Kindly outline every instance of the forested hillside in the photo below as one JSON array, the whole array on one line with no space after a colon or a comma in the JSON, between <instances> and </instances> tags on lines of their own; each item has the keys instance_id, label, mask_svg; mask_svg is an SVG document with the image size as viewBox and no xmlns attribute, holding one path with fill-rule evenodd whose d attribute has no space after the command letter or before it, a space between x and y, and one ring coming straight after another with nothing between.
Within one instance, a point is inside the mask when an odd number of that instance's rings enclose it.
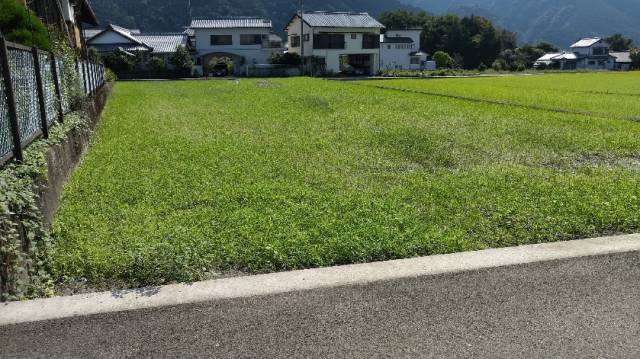
<instances>
[{"instance_id":1,"label":"forested hillside","mask_svg":"<svg viewBox=\"0 0 640 359\"><path fill-rule=\"evenodd\" d=\"M110 23L132 28L140 28L145 31L178 31L189 22L188 0L93 0L92 4L103 26ZM285 25L298 8L299 2L294 0L191 0L191 13L193 17L204 16L260 16L272 19L274 23L274 31L282 32ZM365 11L377 16L383 11L401 8L411 8L411 6L401 4L399 0L305 0L305 10L352 11Z\"/></svg>"},{"instance_id":2,"label":"forested hillside","mask_svg":"<svg viewBox=\"0 0 640 359\"><path fill-rule=\"evenodd\" d=\"M499 25L518 33L521 42L551 41L561 47L566 47L578 38L586 36L606 36L617 32L633 38L636 42L640 42L640 26L638 26L640 17L640 1L636 0L528 0L403 0L409 3L435 13L454 13L460 15L468 15L472 14L484 16L489 18Z\"/></svg>"}]
</instances>

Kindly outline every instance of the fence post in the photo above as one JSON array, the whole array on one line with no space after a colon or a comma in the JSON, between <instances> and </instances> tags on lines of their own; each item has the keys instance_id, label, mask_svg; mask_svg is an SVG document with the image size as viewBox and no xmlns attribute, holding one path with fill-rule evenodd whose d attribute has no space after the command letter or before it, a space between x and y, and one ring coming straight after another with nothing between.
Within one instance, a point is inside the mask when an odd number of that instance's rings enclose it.
<instances>
[{"instance_id":1,"label":"fence post","mask_svg":"<svg viewBox=\"0 0 640 359\"><path fill-rule=\"evenodd\" d=\"M3 36L0 36L0 59L5 87L9 115L10 125L14 148L13 151L13 155L16 161L22 162L23 158L22 154L22 150L18 120L17 108L15 100L15 95L11 77L11 73L9 61L9 53L7 47L6 41Z\"/></svg>"},{"instance_id":2,"label":"fence post","mask_svg":"<svg viewBox=\"0 0 640 359\"><path fill-rule=\"evenodd\" d=\"M81 62L82 68L82 72L84 84L84 95L87 96L89 92L88 86L87 75L87 68L86 63L84 60L80 60Z\"/></svg>"},{"instance_id":3,"label":"fence post","mask_svg":"<svg viewBox=\"0 0 640 359\"><path fill-rule=\"evenodd\" d=\"M44 86L40 64L39 53L38 49L36 47L32 47L32 54L34 63L36 79L38 100L39 104L40 113L41 121L41 128L43 136L46 140L49 137L48 128L46 108L46 101L44 91Z\"/></svg>"},{"instance_id":4,"label":"fence post","mask_svg":"<svg viewBox=\"0 0 640 359\"><path fill-rule=\"evenodd\" d=\"M57 62L54 53L51 53L51 64L53 73L54 85L58 104L57 108L58 112L58 122L61 123L63 122L64 112L62 104L62 93L60 83L61 85L61 79L60 75L58 71Z\"/></svg>"}]
</instances>

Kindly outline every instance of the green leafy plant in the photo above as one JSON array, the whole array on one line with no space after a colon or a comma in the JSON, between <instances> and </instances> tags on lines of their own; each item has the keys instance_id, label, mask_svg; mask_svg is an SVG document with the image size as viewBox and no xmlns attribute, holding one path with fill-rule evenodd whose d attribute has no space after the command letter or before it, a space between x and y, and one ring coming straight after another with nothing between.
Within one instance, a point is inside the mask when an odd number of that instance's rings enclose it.
<instances>
[{"instance_id":1,"label":"green leafy plant","mask_svg":"<svg viewBox=\"0 0 640 359\"><path fill-rule=\"evenodd\" d=\"M157 75L161 75L165 73L167 68L166 66L166 62L161 58L156 56L152 56L147 62L147 65L153 74Z\"/></svg>"},{"instance_id":2,"label":"green leafy plant","mask_svg":"<svg viewBox=\"0 0 640 359\"><path fill-rule=\"evenodd\" d=\"M3 36L9 41L16 42L28 46L35 46L44 50L51 50L51 42L49 37L49 33L38 17L34 15L18 0L0 0L0 30Z\"/></svg>"},{"instance_id":3,"label":"green leafy plant","mask_svg":"<svg viewBox=\"0 0 640 359\"><path fill-rule=\"evenodd\" d=\"M300 55L295 53L274 53L270 59L270 64L286 65L293 66L297 66L301 65L302 61Z\"/></svg>"},{"instance_id":4,"label":"green leafy plant","mask_svg":"<svg viewBox=\"0 0 640 359\"><path fill-rule=\"evenodd\" d=\"M394 79L342 82L305 78L230 81L120 82L111 99L94 146L67 184L54 229L53 279L67 283L88 283L90 288L132 287L211 278L220 273L254 273L372 261L640 231L640 177L636 159L640 146L640 126L629 118L640 112L638 84L640 72L508 76L462 79L410 80Z\"/></svg>"}]
</instances>

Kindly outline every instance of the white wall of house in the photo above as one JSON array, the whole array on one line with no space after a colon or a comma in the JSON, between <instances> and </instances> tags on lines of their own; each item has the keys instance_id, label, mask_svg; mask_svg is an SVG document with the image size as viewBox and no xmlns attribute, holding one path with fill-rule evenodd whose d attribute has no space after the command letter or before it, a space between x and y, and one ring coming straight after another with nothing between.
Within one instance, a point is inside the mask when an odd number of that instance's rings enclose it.
<instances>
[{"instance_id":1,"label":"white wall of house","mask_svg":"<svg viewBox=\"0 0 640 359\"><path fill-rule=\"evenodd\" d=\"M268 38L271 32L270 28L247 28L225 29L203 29L195 28L194 33L196 44L196 56L201 57L213 53L229 53L244 58L244 64L234 64L236 73L245 73L247 65L258 64L267 64L273 53L282 52L284 48L271 48L263 46L263 44L255 45L241 45L241 35L260 35ZM211 36L215 35L232 35L232 45L211 45ZM205 64L199 66L200 72Z\"/></svg>"},{"instance_id":2,"label":"white wall of house","mask_svg":"<svg viewBox=\"0 0 640 359\"><path fill-rule=\"evenodd\" d=\"M380 35L380 29L374 28L350 28L328 27L310 27L305 22L304 27L304 57L314 56L324 58L326 62L326 68L327 72L339 73L341 69L340 66L340 57L343 55L370 55L372 64L372 73L377 73L379 69L380 50L379 47L372 49L363 49L363 38L365 34ZM344 34L345 40L345 45L344 49L313 49L313 35L321 33ZM301 47L292 47L292 36L299 36L301 32L300 23L300 17L295 17L287 29L289 47L288 51L292 53L301 54Z\"/></svg>"},{"instance_id":3,"label":"white wall of house","mask_svg":"<svg viewBox=\"0 0 640 359\"><path fill-rule=\"evenodd\" d=\"M100 45L119 44L123 44L132 43L134 42L112 31L108 31L104 33L89 40L89 45Z\"/></svg>"},{"instance_id":4,"label":"white wall of house","mask_svg":"<svg viewBox=\"0 0 640 359\"><path fill-rule=\"evenodd\" d=\"M421 30L388 30L384 36L381 36L381 68L388 70L398 69L401 70L417 70L426 67L426 55L412 57L410 54L420 51L420 40ZM384 41L385 36L387 38L402 37L411 38L414 43L393 43L393 41L387 42Z\"/></svg>"},{"instance_id":5,"label":"white wall of house","mask_svg":"<svg viewBox=\"0 0 640 359\"><path fill-rule=\"evenodd\" d=\"M615 66L615 58L611 57L607 57L609 58L604 58L600 59L596 58L582 58L577 60L576 65L576 69L599 70L613 70Z\"/></svg>"}]
</instances>

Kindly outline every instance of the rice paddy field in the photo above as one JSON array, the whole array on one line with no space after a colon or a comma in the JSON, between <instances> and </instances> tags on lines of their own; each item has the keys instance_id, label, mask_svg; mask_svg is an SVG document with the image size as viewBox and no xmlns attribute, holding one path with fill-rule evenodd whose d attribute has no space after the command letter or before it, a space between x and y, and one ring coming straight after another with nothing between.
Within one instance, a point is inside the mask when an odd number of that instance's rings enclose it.
<instances>
[{"instance_id":1,"label":"rice paddy field","mask_svg":"<svg viewBox=\"0 0 640 359\"><path fill-rule=\"evenodd\" d=\"M131 287L210 278L231 273L255 273L373 261L636 232L640 229L640 122L640 73L596 73L468 79L339 82L305 78L226 81L117 82L89 153L67 184L54 226L53 272L59 283L86 281L96 287Z\"/></svg>"}]
</instances>

